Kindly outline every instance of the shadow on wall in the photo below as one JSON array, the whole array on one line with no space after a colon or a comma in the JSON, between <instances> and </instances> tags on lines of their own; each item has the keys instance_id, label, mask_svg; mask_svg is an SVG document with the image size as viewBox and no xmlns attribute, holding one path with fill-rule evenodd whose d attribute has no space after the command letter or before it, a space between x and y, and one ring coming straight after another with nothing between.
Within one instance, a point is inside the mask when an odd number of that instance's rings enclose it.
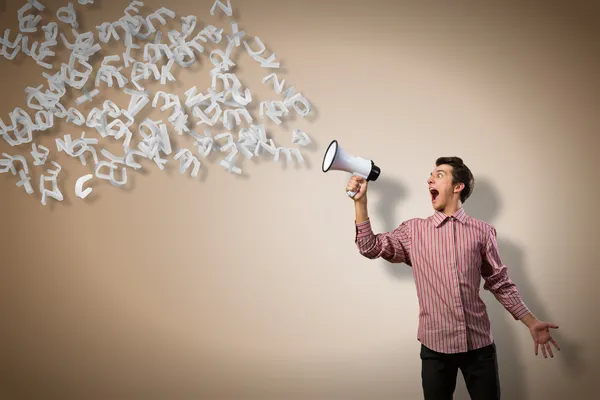
<instances>
[{"instance_id":1,"label":"shadow on wall","mask_svg":"<svg viewBox=\"0 0 600 400\"><path fill-rule=\"evenodd\" d=\"M498 353L502 398L518 400L531 398L526 391L524 361L529 357L536 357L533 348L533 341L527 328L519 321L515 321L491 293L482 289L481 297L486 304ZM560 321L555 321L537 297L533 286L525 269L523 251L500 231L497 236L501 260L508 268L509 277L515 283L525 302L532 312L541 320L555 322L560 326ZM408 191L401 183L383 175L377 182L369 187L369 191L378 193L379 202L374 205L373 213L384 222L381 231L393 231L401 220L407 219L397 214L397 208L406 197ZM494 225L502 207L501 200L498 192L490 181L478 178L473 194L464 205L465 211L471 216ZM570 379L575 379L584 367L581 356L582 348L560 331L554 330L552 334L562 351L555 351L555 359L548 359L543 362L559 362ZM392 264L382 259L384 267L395 277L401 279L412 279L412 269L404 264ZM462 374L458 375L455 399L469 399ZM531 342L531 350L523 354L519 353L516 335L525 335ZM543 357L541 350L537 357Z\"/></svg>"},{"instance_id":2,"label":"shadow on wall","mask_svg":"<svg viewBox=\"0 0 600 400\"><path fill-rule=\"evenodd\" d=\"M381 175L378 180L368 186L368 192L373 192L377 193L377 198L380 199L369 211L378 216L383 222L382 228L377 230L383 232L390 232L397 228L400 222L407 219L397 214L396 210L407 196L407 189L398 181L392 178L388 175ZM413 279L412 268L403 263L390 263L382 258L383 267L393 276L400 279Z\"/></svg>"},{"instance_id":3,"label":"shadow on wall","mask_svg":"<svg viewBox=\"0 0 600 400\"><path fill-rule=\"evenodd\" d=\"M485 291L482 295L482 300L486 303L498 352L502 397L515 400L532 398L526 394L526 386L524 381L525 371L522 360L535 356L533 343L528 330L520 321L515 321L490 292ZM537 297L528 275L525 270L523 250L508 239L500 230L497 234L499 250L502 262L507 266L510 279L515 283L524 301L534 315L540 320L554 322L560 326L560 321L555 321L551 315ZM498 192L490 181L481 178L476 184L473 194L465 203L464 207L466 212L473 217L494 224L501 208L501 202ZM562 335L560 331L554 330L552 334L562 351L554 351L555 359L549 359L543 361L560 363L570 378L575 378L583 367L581 356L581 348L577 346L575 342ZM531 350L519 355L515 335L525 335L531 342ZM464 383L457 384L457 399L469 399ZM544 357L540 351L537 357Z\"/></svg>"}]
</instances>

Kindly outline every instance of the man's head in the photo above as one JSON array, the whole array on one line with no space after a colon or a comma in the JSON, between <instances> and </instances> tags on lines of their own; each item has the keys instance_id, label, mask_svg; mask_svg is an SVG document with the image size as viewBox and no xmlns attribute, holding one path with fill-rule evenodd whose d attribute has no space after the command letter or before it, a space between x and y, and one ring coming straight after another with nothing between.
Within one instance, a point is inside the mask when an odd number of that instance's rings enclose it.
<instances>
[{"instance_id":1,"label":"man's head","mask_svg":"<svg viewBox=\"0 0 600 400\"><path fill-rule=\"evenodd\" d=\"M458 157L441 157L436 160L434 169L431 173L427 181L434 209L439 211L450 210L453 212L459 208L467 199L471 195L474 185L474 179L472 174L468 167L464 164L462 159Z\"/></svg>"}]
</instances>

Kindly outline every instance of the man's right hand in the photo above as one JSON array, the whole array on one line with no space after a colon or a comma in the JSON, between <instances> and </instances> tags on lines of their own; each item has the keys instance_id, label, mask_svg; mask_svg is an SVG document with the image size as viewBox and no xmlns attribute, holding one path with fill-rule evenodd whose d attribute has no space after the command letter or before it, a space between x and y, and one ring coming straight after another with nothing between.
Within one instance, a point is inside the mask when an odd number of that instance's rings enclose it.
<instances>
[{"instance_id":1,"label":"man's right hand","mask_svg":"<svg viewBox=\"0 0 600 400\"><path fill-rule=\"evenodd\" d=\"M346 191L357 192L353 198L354 201L360 203L366 203L367 199L367 193L368 181L364 178L360 176L353 175L350 179L346 187Z\"/></svg>"}]
</instances>

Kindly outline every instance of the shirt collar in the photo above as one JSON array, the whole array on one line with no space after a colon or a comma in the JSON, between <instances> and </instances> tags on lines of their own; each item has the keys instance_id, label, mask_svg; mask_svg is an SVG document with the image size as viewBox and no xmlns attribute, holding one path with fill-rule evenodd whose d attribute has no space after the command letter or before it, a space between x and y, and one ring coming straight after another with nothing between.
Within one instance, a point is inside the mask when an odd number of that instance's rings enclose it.
<instances>
[{"instance_id":1,"label":"shirt collar","mask_svg":"<svg viewBox=\"0 0 600 400\"><path fill-rule=\"evenodd\" d=\"M441 212L436 210L432 217L431 217L435 226L435 227L439 227L442 223L452 217L460 222L464 224L466 221L468 216L465 211L463 207L460 207L452 216L448 216Z\"/></svg>"}]
</instances>

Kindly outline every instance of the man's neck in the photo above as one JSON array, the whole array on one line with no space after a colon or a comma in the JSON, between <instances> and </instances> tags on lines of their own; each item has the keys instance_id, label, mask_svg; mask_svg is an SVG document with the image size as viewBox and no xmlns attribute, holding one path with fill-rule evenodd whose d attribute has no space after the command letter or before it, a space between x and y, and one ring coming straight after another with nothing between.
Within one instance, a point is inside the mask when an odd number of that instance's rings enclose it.
<instances>
[{"instance_id":1,"label":"man's neck","mask_svg":"<svg viewBox=\"0 0 600 400\"><path fill-rule=\"evenodd\" d=\"M441 212L447 216L451 216L455 214L460 208L461 207L461 203L459 202L457 203L456 203L449 205L445 208Z\"/></svg>"}]
</instances>

